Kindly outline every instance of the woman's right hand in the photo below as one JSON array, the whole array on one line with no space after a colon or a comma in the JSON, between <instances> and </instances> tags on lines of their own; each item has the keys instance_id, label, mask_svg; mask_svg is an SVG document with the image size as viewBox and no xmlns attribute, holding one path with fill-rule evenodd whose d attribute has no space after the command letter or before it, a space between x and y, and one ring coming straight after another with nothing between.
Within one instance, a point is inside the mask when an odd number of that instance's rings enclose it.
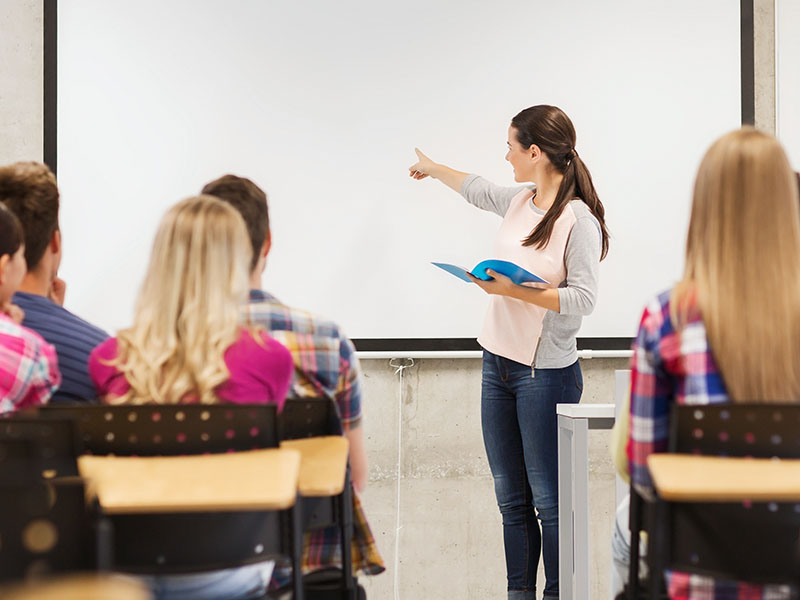
<instances>
[{"instance_id":1,"label":"woman's right hand","mask_svg":"<svg viewBox=\"0 0 800 600\"><path fill-rule=\"evenodd\" d=\"M420 180L431 175L431 171L437 165L431 159L424 154L417 148L414 149L419 160L409 168L409 175L416 180Z\"/></svg>"}]
</instances>

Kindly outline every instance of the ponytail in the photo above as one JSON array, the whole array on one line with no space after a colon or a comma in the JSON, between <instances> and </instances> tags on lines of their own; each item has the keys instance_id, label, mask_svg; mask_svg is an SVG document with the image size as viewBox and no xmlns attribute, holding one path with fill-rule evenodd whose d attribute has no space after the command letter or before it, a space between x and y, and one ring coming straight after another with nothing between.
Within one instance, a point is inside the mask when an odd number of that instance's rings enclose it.
<instances>
[{"instance_id":1,"label":"ponytail","mask_svg":"<svg viewBox=\"0 0 800 600\"><path fill-rule=\"evenodd\" d=\"M543 218L526 238L522 242L523 246L535 246L538 250L547 246L555 223L568 203L575 198L581 199L599 222L602 236L601 261L608 254L609 236L604 219L605 211L594 187L590 172L579 156L574 147L576 138L573 124L564 112L554 106L538 105L524 110L513 118L511 124L517 132L518 141L525 149L535 144L545 153L553 166L563 177L554 201Z\"/></svg>"}]
</instances>

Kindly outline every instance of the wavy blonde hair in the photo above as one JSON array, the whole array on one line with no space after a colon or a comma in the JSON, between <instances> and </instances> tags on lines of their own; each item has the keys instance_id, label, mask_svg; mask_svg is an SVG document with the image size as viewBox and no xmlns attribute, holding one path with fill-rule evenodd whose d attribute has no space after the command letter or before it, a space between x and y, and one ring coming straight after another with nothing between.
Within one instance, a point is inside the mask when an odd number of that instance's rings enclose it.
<instances>
[{"instance_id":1,"label":"wavy blonde hair","mask_svg":"<svg viewBox=\"0 0 800 600\"><path fill-rule=\"evenodd\" d=\"M776 138L749 128L728 133L712 145L702 161L697 176L686 249L685 275L672 294L673 317L679 325L686 322L691 311L699 310L706 329L709 342L730 398L736 402L772 402L800 400L800 212L797 183L784 151Z\"/></svg>"},{"instance_id":2,"label":"wavy blonde hair","mask_svg":"<svg viewBox=\"0 0 800 600\"><path fill-rule=\"evenodd\" d=\"M114 364L124 375L130 386L128 393L113 402L175 404L190 396L204 403L217 403L214 390L230 376L224 361L224 351L237 340L243 325L243 307L248 291L248 276L251 253L246 228L241 216L234 208L211 196L197 196L178 203L166 213L157 231L146 276L139 293L134 324L118 334L118 357Z\"/></svg>"}]
</instances>

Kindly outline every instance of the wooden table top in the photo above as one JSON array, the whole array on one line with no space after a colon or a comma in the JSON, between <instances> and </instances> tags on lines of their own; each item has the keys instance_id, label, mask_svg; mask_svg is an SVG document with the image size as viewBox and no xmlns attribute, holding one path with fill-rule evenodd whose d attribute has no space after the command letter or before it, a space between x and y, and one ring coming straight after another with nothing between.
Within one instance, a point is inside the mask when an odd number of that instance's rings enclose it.
<instances>
[{"instance_id":1,"label":"wooden table top","mask_svg":"<svg viewBox=\"0 0 800 600\"><path fill-rule=\"evenodd\" d=\"M265 449L222 454L149 457L82 456L77 459L81 475L89 480L89 490L96 494L103 509L110 514L161 512L191 512L225 510L277 510L291 507L295 502L300 464L300 452L289 449Z\"/></svg>"},{"instance_id":2,"label":"wooden table top","mask_svg":"<svg viewBox=\"0 0 800 600\"><path fill-rule=\"evenodd\" d=\"M652 454L648 459L648 467L659 495L666 500L683 501L733 502L746 500L755 501L800 501L800 459L785 459L779 460L765 459L721 457L669 454Z\"/></svg>"},{"instance_id":3,"label":"wooden table top","mask_svg":"<svg viewBox=\"0 0 800 600\"><path fill-rule=\"evenodd\" d=\"M294 440L288 440L281 443L280 448L295 450L301 454L301 459L298 489L301 495L307 497L321 497L338 495L343 491L347 466L349 446L348 440L341 436L323 436Z\"/></svg>"},{"instance_id":4,"label":"wooden table top","mask_svg":"<svg viewBox=\"0 0 800 600\"><path fill-rule=\"evenodd\" d=\"M139 580L128 576L118 575L81 574L54 578L53 580L23 584L0 590L0 597L6 600L151 600L152 596L146 585Z\"/></svg>"}]
</instances>

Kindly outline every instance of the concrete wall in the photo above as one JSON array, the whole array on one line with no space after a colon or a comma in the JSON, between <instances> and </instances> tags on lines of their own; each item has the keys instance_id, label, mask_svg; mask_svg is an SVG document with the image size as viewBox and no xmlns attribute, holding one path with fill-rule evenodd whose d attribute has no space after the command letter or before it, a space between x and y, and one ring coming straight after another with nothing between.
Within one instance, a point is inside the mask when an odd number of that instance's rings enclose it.
<instances>
[{"instance_id":1,"label":"concrete wall","mask_svg":"<svg viewBox=\"0 0 800 600\"><path fill-rule=\"evenodd\" d=\"M469 599L504 598L505 580L500 520L482 444L479 419L480 363L475 359L458 360L423 360L399 374L386 360L364 360L366 391L366 428L371 465L370 483L364 499L376 536L389 568L386 574L364 581L371 599L458 598ZM1 0L0 7L0 127L0 163L42 157L42 0ZM614 478L607 448L608 432L592 432L590 442L590 506L592 545L591 598L607 598L609 559L609 535L613 514ZM756 0L756 125L765 130L774 132L774 0ZM624 359L594 359L582 361L585 383L583 402L613 402L613 370L627 367Z\"/></svg>"}]
</instances>

